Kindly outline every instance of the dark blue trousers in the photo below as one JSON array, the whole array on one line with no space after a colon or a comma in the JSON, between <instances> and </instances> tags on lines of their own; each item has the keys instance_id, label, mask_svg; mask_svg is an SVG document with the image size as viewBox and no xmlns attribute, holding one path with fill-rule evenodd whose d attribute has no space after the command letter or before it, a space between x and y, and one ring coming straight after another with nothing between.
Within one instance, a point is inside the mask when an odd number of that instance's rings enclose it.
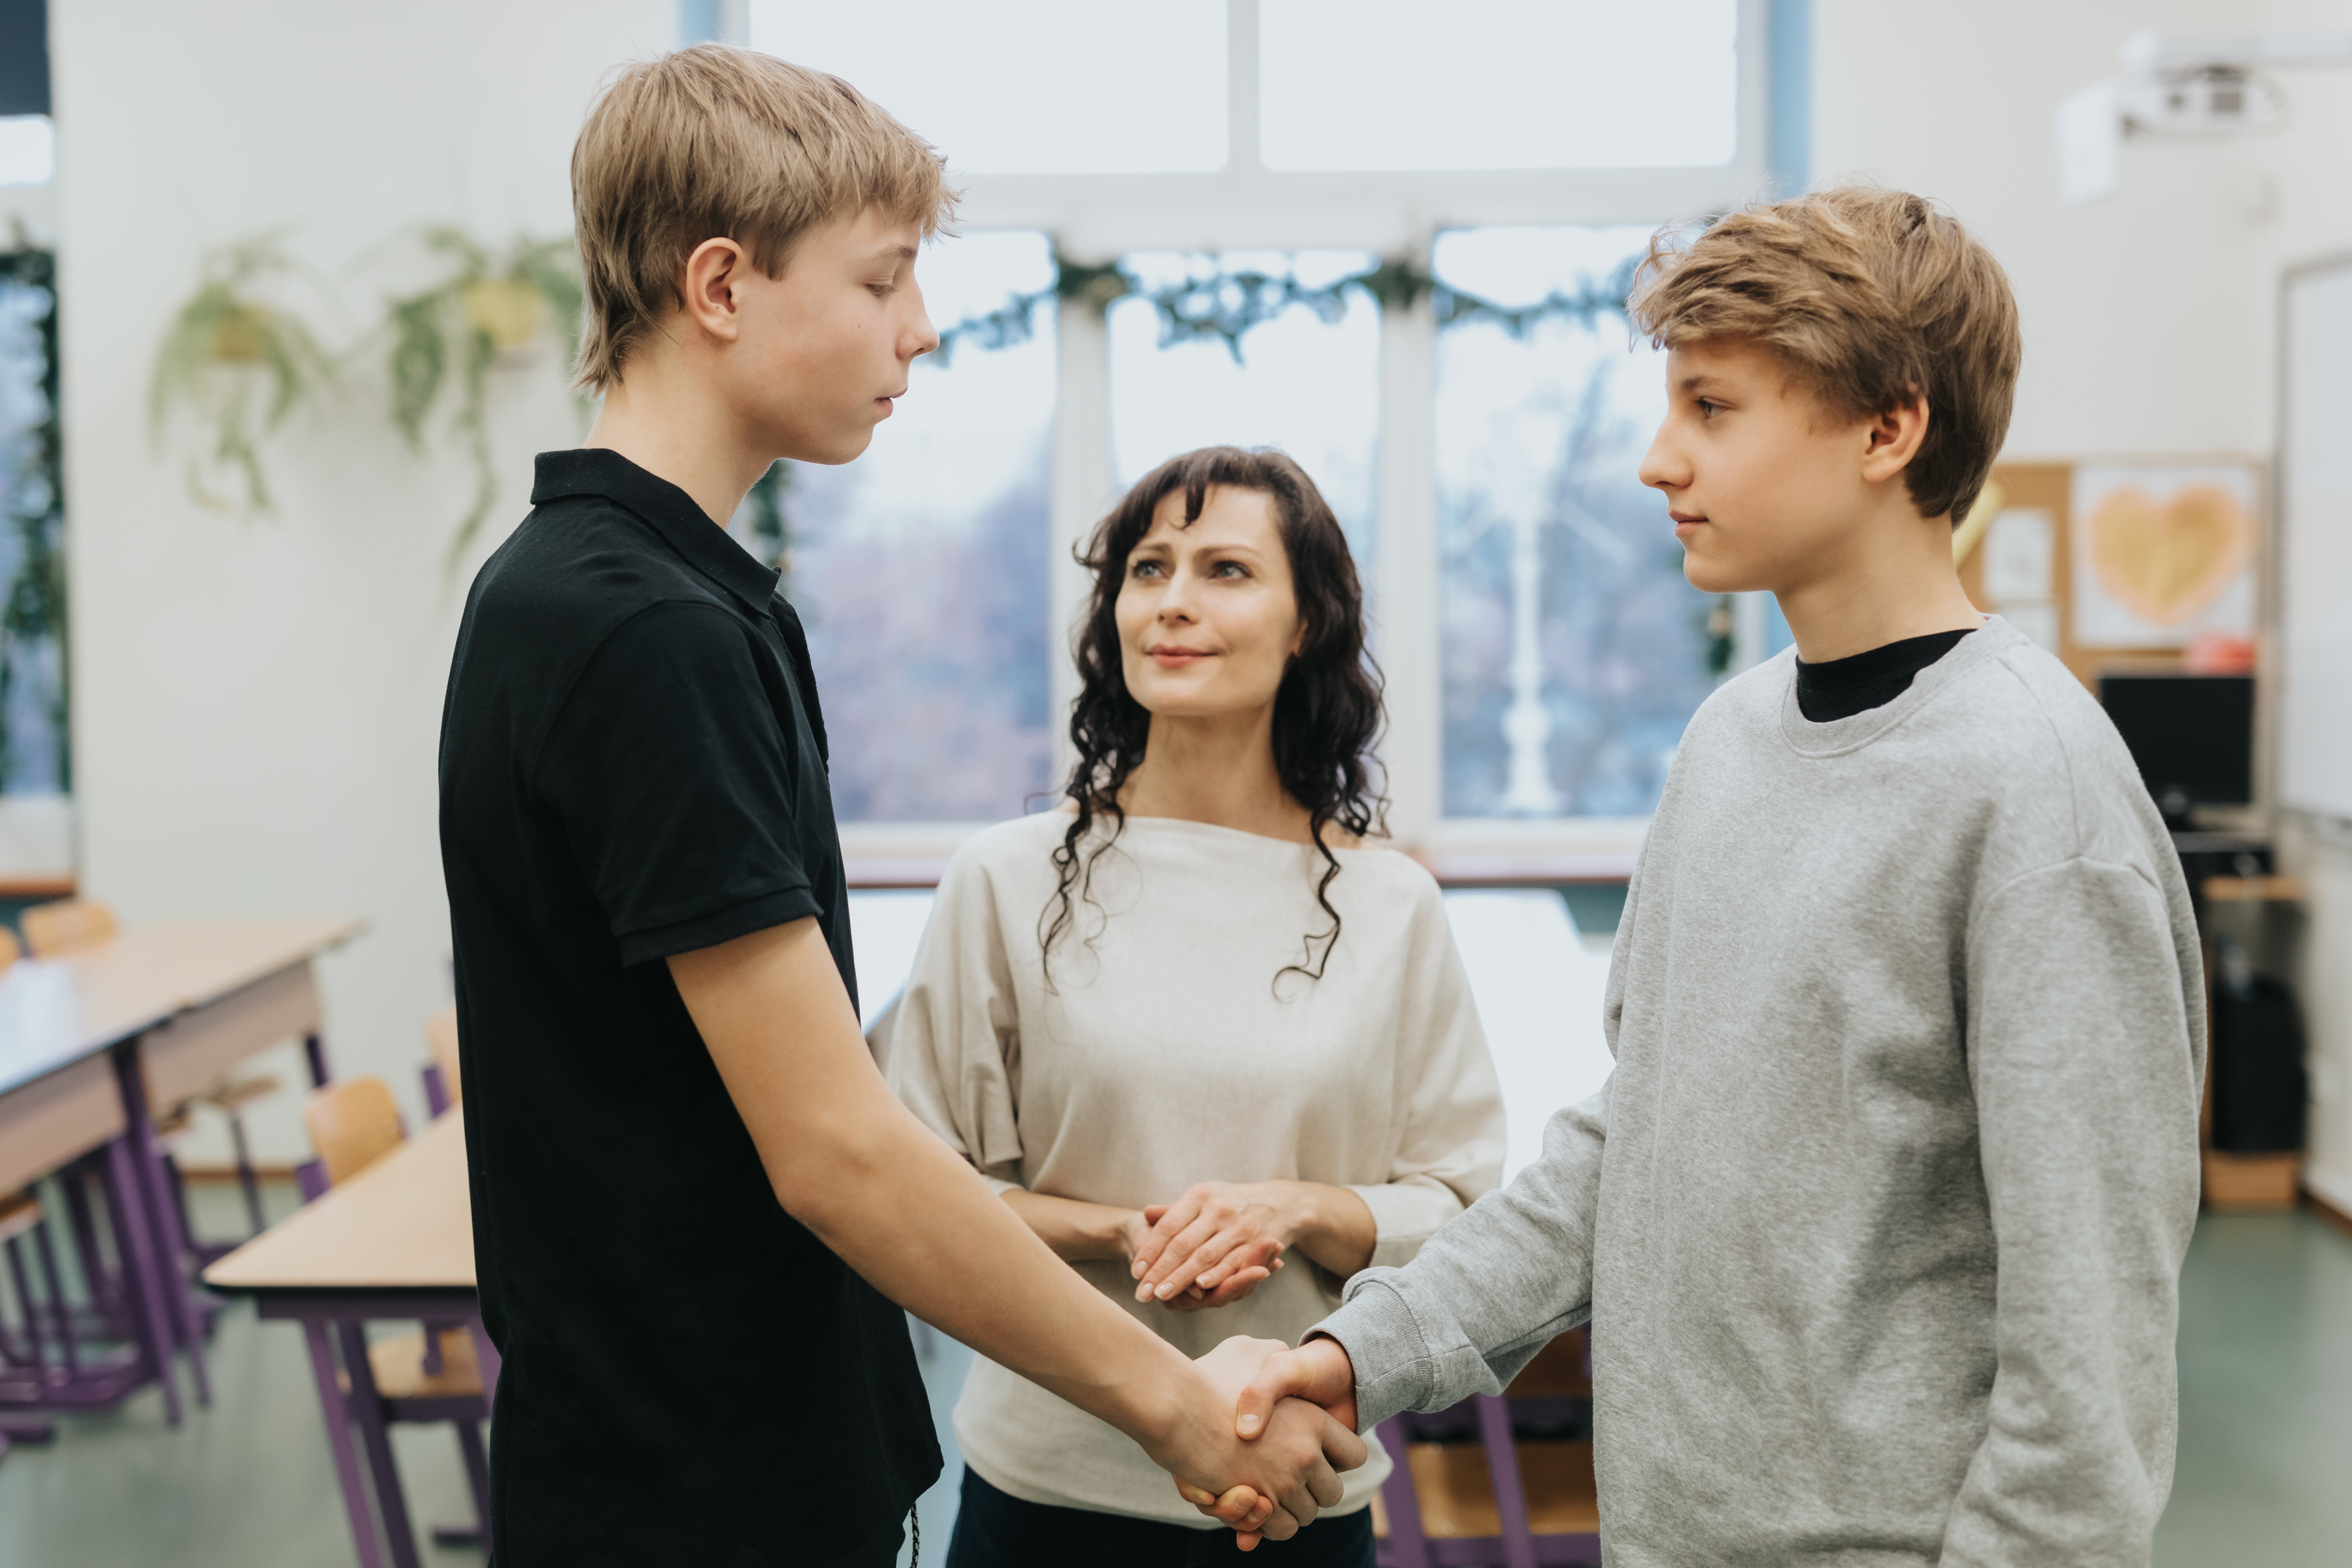
<instances>
[{"instance_id":1,"label":"dark blue trousers","mask_svg":"<svg viewBox=\"0 0 2352 1568\"><path fill-rule=\"evenodd\" d=\"M1087 1510L1038 1504L1013 1497L985 1481L967 1467L962 1481L960 1510L947 1556L947 1568L1204 1568L1210 1563L1251 1568L1375 1568L1375 1548L1369 1507L1339 1518L1323 1517L1284 1542L1264 1541L1251 1553L1241 1553L1230 1529L1202 1530Z\"/></svg>"}]
</instances>

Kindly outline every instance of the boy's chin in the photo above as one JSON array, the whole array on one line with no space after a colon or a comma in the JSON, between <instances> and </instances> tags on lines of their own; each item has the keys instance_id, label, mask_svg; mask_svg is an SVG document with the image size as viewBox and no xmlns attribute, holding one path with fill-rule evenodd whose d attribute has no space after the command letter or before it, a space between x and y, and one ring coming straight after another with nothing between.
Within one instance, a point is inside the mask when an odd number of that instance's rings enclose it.
<instances>
[{"instance_id":1,"label":"boy's chin","mask_svg":"<svg viewBox=\"0 0 2352 1568\"><path fill-rule=\"evenodd\" d=\"M839 466L855 460L863 455L872 444L874 429L870 426L861 430L851 430L829 438L812 437L804 433L783 440L780 456L792 460L824 466Z\"/></svg>"},{"instance_id":2,"label":"boy's chin","mask_svg":"<svg viewBox=\"0 0 2352 1568\"><path fill-rule=\"evenodd\" d=\"M1744 570L1736 564L1706 558L1686 551L1684 567L1685 578L1694 588L1705 594L1715 595L1755 591L1768 586L1753 570Z\"/></svg>"}]
</instances>

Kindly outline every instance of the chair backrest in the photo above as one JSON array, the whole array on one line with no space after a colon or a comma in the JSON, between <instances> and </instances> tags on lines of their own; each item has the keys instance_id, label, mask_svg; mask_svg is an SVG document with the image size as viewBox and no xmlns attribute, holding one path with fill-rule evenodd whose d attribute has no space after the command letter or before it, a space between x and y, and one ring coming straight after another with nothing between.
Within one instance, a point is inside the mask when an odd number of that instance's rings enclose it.
<instances>
[{"instance_id":1,"label":"chair backrest","mask_svg":"<svg viewBox=\"0 0 2352 1568\"><path fill-rule=\"evenodd\" d=\"M0 925L0 969L13 964L24 956L24 948L14 930Z\"/></svg>"},{"instance_id":2,"label":"chair backrest","mask_svg":"<svg viewBox=\"0 0 2352 1568\"><path fill-rule=\"evenodd\" d=\"M35 957L47 958L93 946L110 940L117 934L117 922L110 906L98 900L67 900L34 906L24 910L19 921L26 943Z\"/></svg>"},{"instance_id":3,"label":"chair backrest","mask_svg":"<svg viewBox=\"0 0 2352 1568\"><path fill-rule=\"evenodd\" d=\"M444 1089L451 1105L462 1102L463 1093L459 1060L457 1006L453 1003L428 1017L425 1026L432 1063L440 1070Z\"/></svg>"},{"instance_id":4,"label":"chair backrest","mask_svg":"<svg viewBox=\"0 0 2352 1568\"><path fill-rule=\"evenodd\" d=\"M404 1142L404 1133L392 1089L383 1079L370 1076L339 1080L310 1091L304 1106L304 1121L313 1147L324 1167L330 1184L341 1184Z\"/></svg>"}]
</instances>

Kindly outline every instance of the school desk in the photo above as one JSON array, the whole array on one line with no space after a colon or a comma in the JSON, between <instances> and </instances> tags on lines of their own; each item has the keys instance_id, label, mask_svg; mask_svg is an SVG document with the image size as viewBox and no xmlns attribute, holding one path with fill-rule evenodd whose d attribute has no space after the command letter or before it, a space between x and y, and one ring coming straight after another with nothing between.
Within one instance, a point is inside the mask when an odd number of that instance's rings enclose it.
<instances>
[{"instance_id":1,"label":"school desk","mask_svg":"<svg viewBox=\"0 0 2352 1568\"><path fill-rule=\"evenodd\" d=\"M104 1180L136 1342L134 1355L88 1367L75 1363L0 1385L0 1408L89 1408L111 1405L152 1375L161 1384L169 1421L178 1423L182 1409L171 1363L173 1342L186 1347L198 1398L209 1399L199 1310L178 1263L186 1250L148 1107L186 1098L246 1057L291 1037L304 1039L314 1082L327 1076L314 959L362 929L354 921L157 921L130 928L110 941L50 960L21 960L0 976L0 1192L18 1189L58 1169L87 1160ZM73 1216L86 1267L99 1256L75 1187Z\"/></svg>"},{"instance_id":2,"label":"school desk","mask_svg":"<svg viewBox=\"0 0 2352 1568\"><path fill-rule=\"evenodd\" d=\"M334 1331L343 1324L390 1320L467 1325L473 1335L485 1399L494 1393L500 1360L481 1328L477 1294L467 1159L461 1114L446 1112L398 1148L212 1265L202 1279L215 1292L252 1297L260 1319L296 1321L304 1330L331 1447L362 1568L383 1568L386 1540L396 1568L415 1563L415 1545L377 1402L367 1386L366 1357L346 1352L339 1366ZM382 1535L360 1473L363 1446L383 1517ZM359 1385L346 1396L343 1377Z\"/></svg>"}]
</instances>

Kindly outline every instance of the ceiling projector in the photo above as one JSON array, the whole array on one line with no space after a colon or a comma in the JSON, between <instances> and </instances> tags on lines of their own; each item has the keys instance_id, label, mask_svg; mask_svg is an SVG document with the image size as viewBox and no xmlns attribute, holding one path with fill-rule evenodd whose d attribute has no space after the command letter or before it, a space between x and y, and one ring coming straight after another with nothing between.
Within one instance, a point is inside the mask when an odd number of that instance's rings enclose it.
<instances>
[{"instance_id":1,"label":"ceiling projector","mask_svg":"<svg viewBox=\"0 0 2352 1568\"><path fill-rule=\"evenodd\" d=\"M2121 75L2083 88L2058 105L2056 123L2061 191L2070 205L2085 205L2112 194L2120 182L2122 145L2133 136L2210 137L2275 131L2287 121L2287 101L2269 68L2352 66L2352 34L2249 33L2174 36L2147 30L2128 37L2120 50Z\"/></svg>"}]
</instances>

